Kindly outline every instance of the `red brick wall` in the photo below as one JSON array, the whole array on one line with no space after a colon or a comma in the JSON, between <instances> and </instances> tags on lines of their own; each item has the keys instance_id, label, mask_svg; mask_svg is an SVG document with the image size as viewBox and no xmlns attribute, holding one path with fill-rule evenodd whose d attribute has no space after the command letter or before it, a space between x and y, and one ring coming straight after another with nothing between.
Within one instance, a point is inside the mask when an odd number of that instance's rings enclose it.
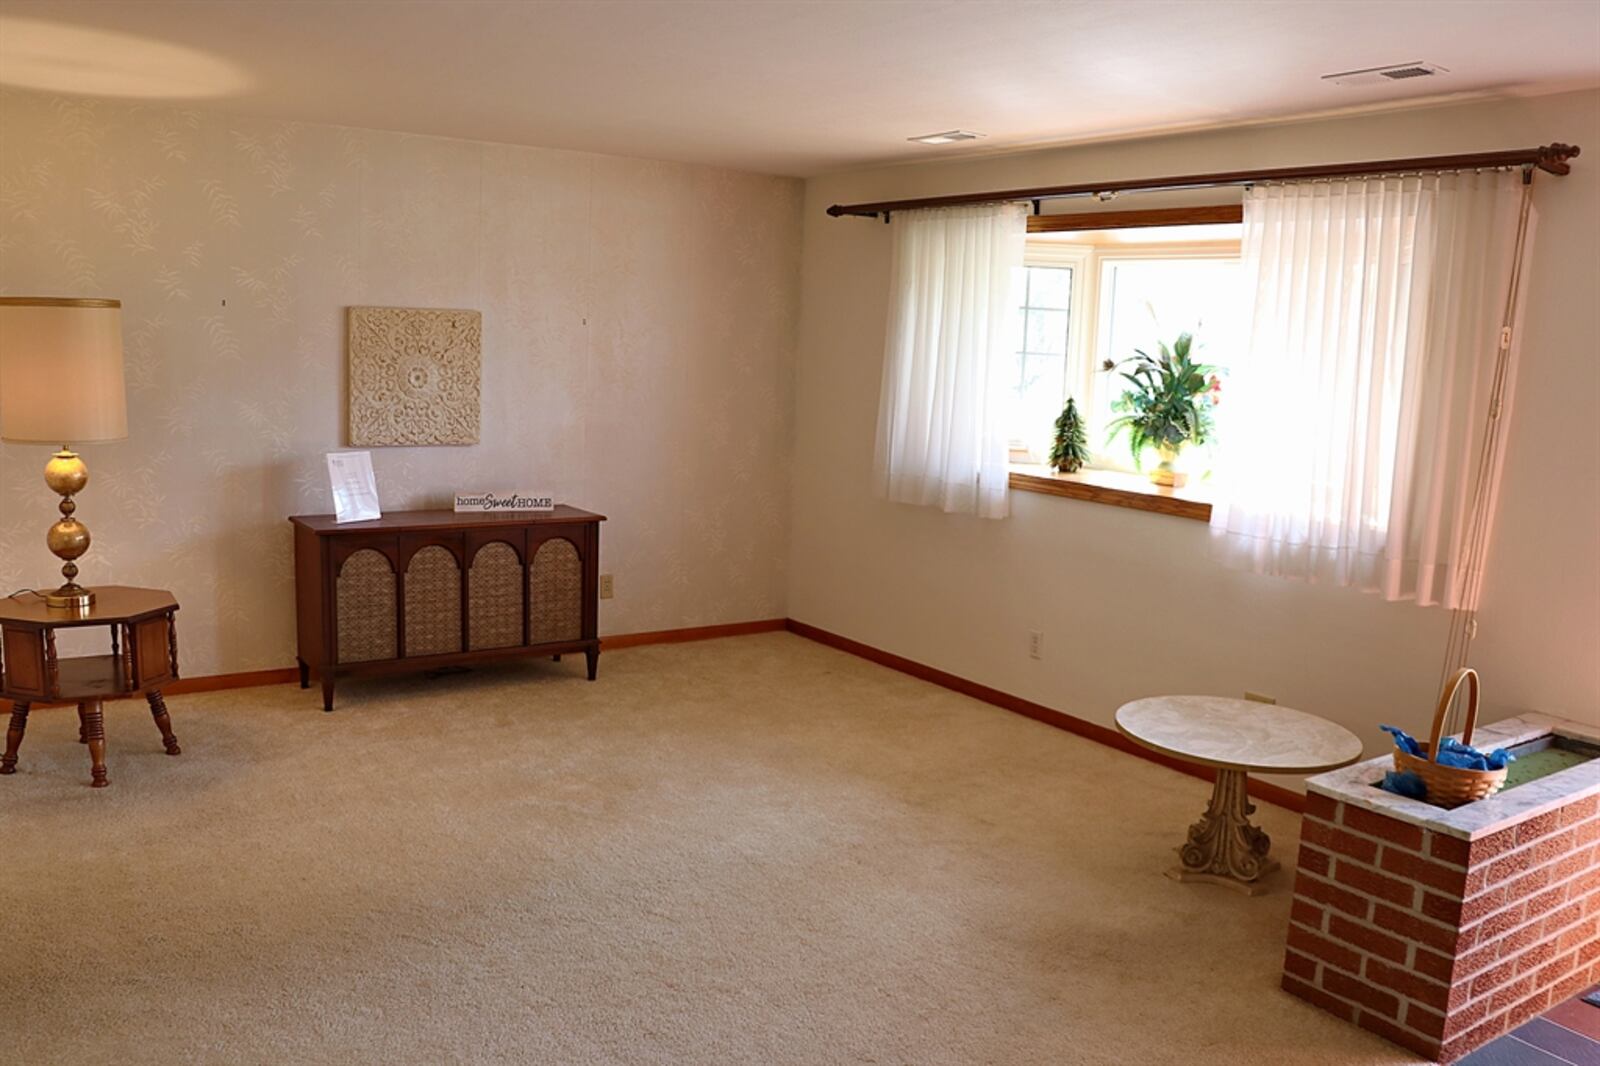
<instances>
[{"instance_id":1,"label":"red brick wall","mask_svg":"<svg viewBox=\"0 0 1600 1066\"><path fill-rule=\"evenodd\" d=\"M1600 797L1591 797L1469 843L1312 793L1304 817L1282 983L1285 990L1420 1054L1449 1063L1600 979Z\"/></svg>"}]
</instances>

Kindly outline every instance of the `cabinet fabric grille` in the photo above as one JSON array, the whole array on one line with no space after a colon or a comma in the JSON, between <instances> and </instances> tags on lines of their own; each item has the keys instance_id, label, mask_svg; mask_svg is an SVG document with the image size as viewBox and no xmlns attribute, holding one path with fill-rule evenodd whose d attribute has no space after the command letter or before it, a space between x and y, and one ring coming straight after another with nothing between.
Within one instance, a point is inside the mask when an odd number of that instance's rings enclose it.
<instances>
[{"instance_id":1,"label":"cabinet fabric grille","mask_svg":"<svg viewBox=\"0 0 1600 1066\"><path fill-rule=\"evenodd\" d=\"M523 638L522 568L518 552L507 543L497 541L485 545L476 552L469 570L469 635L471 650L520 646Z\"/></svg>"},{"instance_id":2,"label":"cabinet fabric grille","mask_svg":"<svg viewBox=\"0 0 1600 1066\"><path fill-rule=\"evenodd\" d=\"M406 571L405 592L405 646L407 657L453 653L461 651L461 573L454 554L443 546L431 545L420 549L412 557Z\"/></svg>"},{"instance_id":3,"label":"cabinet fabric grille","mask_svg":"<svg viewBox=\"0 0 1600 1066\"><path fill-rule=\"evenodd\" d=\"M336 600L338 661L342 663L397 659L396 577L388 557L374 549L361 549L352 553L344 562L337 579Z\"/></svg>"},{"instance_id":4,"label":"cabinet fabric grille","mask_svg":"<svg viewBox=\"0 0 1600 1066\"><path fill-rule=\"evenodd\" d=\"M534 644L582 639L582 564L578 550L570 541L558 538L545 541L533 556L529 569L529 643Z\"/></svg>"}]
</instances>

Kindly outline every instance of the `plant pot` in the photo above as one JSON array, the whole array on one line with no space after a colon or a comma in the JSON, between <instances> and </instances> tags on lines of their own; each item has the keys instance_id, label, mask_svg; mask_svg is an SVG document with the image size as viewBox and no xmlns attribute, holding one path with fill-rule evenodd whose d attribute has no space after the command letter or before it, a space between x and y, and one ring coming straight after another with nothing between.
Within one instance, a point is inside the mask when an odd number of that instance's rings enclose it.
<instances>
[{"instance_id":1,"label":"plant pot","mask_svg":"<svg viewBox=\"0 0 1600 1066\"><path fill-rule=\"evenodd\" d=\"M1150 479L1154 484L1165 487L1183 487L1187 481L1187 474L1177 470L1174 465L1179 453L1179 448L1167 445L1161 445L1156 449L1160 460L1157 466L1150 474Z\"/></svg>"}]
</instances>

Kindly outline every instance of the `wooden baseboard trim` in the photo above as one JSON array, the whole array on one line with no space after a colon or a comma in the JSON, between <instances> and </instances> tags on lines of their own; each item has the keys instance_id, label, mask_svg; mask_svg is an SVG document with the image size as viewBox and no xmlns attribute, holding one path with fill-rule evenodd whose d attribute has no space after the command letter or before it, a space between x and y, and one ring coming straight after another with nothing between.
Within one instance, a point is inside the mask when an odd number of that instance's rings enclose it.
<instances>
[{"instance_id":1,"label":"wooden baseboard trim","mask_svg":"<svg viewBox=\"0 0 1600 1066\"><path fill-rule=\"evenodd\" d=\"M1134 743L1115 730L915 661L790 618L786 629L795 634L1043 723L1084 737L1120 751L1209 782L1216 780L1213 770L1166 756ZM1253 797L1297 813L1304 812L1305 796L1289 789L1253 778L1248 778L1248 792Z\"/></svg>"},{"instance_id":2,"label":"wooden baseboard trim","mask_svg":"<svg viewBox=\"0 0 1600 1066\"><path fill-rule=\"evenodd\" d=\"M163 688L163 695L176 695L298 682L298 669L292 667L286 668L186 678L182 678Z\"/></svg>"},{"instance_id":3,"label":"wooden baseboard trim","mask_svg":"<svg viewBox=\"0 0 1600 1066\"><path fill-rule=\"evenodd\" d=\"M787 619L778 618L734 623L615 635L602 638L602 651L655 644L687 642L785 630ZM162 688L163 694L169 696L280 684L298 683L298 670L294 667L182 678ZM41 703L33 705L37 709L73 705L65 703Z\"/></svg>"},{"instance_id":4,"label":"wooden baseboard trim","mask_svg":"<svg viewBox=\"0 0 1600 1066\"><path fill-rule=\"evenodd\" d=\"M602 651L655 644L688 642L786 630L788 619L778 618L744 622L616 635L603 637L601 641Z\"/></svg>"}]
</instances>

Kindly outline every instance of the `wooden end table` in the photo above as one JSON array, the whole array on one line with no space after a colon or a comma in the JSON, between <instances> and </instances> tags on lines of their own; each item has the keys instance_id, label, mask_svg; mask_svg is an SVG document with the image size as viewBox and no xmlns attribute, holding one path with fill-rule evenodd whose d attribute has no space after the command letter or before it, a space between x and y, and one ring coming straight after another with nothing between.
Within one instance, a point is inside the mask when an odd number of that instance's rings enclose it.
<instances>
[{"instance_id":1,"label":"wooden end table","mask_svg":"<svg viewBox=\"0 0 1600 1066\"><path fill-rule=\"evenodd\" d=\"M1255 896L1265 891L1258 881L1279 866L1269 858L1270 837L1248 820L1255 808L1247 799L1248 772L1313 774L1355 763L1362 755L1362 741L1345 728L1318 716L1276 705L1214 696L1158 696L1127 703L1115 713L1118 730L1140 745L1176 758L1217 769L1213 793L1205 814L1189 828L1187 842L1177 849L1181 864L1167 872L1175 880L1221 883Z\"/></svg>"},{"instance_id":2,"label":"wooden end table","mask_svg":"<svg viewBox=\"0 0 1600 1066\"><path fill-rule=\"evenodd\" d=\"M160 689L178 678L175 614L180 607L170 592L159 590L106 585L95 589L96 602L84 609L54 608L29 593L0 600L0 697L13 703L0 774L14 774L31 704L45 702L77 702L80 721L80 742L88 746L92 767L92 787L105 787L108 782L104 754L103 702L107 700L144 694L168 755L181 754ZM59 630L103 627L110 630L111 654L61 658L56 653L56 635Z\"/></svg>"}]
</instances>

